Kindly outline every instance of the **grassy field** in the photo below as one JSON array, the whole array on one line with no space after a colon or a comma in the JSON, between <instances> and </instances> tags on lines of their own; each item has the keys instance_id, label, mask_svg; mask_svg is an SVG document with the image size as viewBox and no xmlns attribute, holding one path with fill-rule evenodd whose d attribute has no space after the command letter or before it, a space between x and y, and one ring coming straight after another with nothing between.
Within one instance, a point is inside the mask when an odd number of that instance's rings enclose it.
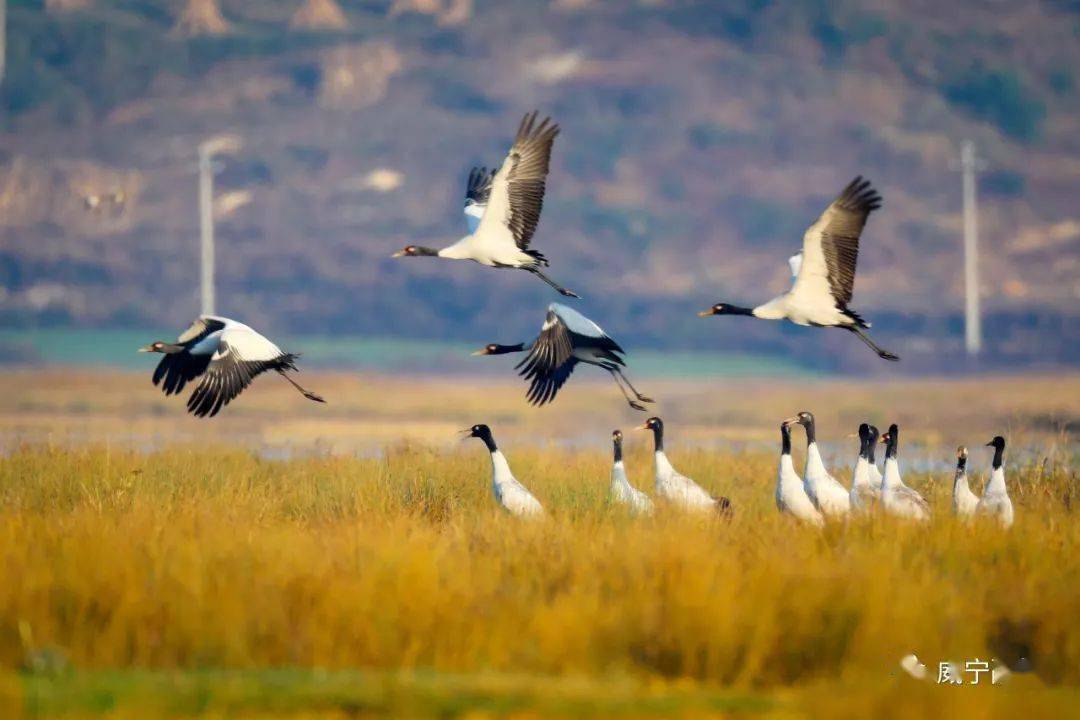
<instances>
[{"instance_id":1,"label":"grassy field","mask_svg":"<svg viewBox=\"0 0 1080 720\"><path fill-rule=\"evenodd\" d=\"M641 422L605 384L583 383L551 409L527 411L515 383L443 386L438 381L319 375L307 378L333 401L322 409L265 380L217 422L196 422L133 376L23 373L0 377L0 569L0 703L25 716L424 716L750 715L776 717L1066 717L1080 705L1080 527L1076 514L1075 377L887 384L730 382L706 388L660 383L670 456L681 470L732 499L738 511L729 522L665 512L644 520L608 504L609 429ZM821 438L835 442L836 475L846 482L854 450L845 436L859 419L900 420L927 468L904 476L930 498L936 521L926 529L875 518L815 532L779 518L772 504L778 419L804 406L818 412ZM972 446L973 467L982 479L990 457L980 446L994 432L1006 432L1013 445L1008 476L1018 516L1013 530L957 524L948 515L951 474L945 464L958 441ZM491 498L489 461L478 441L452 441L452 430L479 420L491 423L517 475L550 511L543 521L524 524L500 513ZM1003 657L1026 645L1037 670L1000 685L949 687L914 681L897 667L899 657L913 651L935 672L938 660ZM651 491L648 439L629 433L627 463L632 482ZM278 445L280 425L291 440Z\"/></svg>"},{"instance_id":2,"label":"grassy field","mask_svg":"<svg viewBox=\"0 0 1080 720\"><path fill-rule=\"evenodd\" d=\"M225 444L249 448L269 457L378 452L388 445L415 441L448 449L457 445L456 431L481 420L491 425L504 443L606 448L612 428L641 424L644 415L628 408L608 375L593 368L578 369L554 404L535 409L525 402L526 385L514 376L508 360L503 379L480 379L457 376L390 376L367 373L301 373L302 382L328 399L325 405L307 402L277 376L260 377L238 400L210 422L186 415L183 397L166 398L150 384L150 362L145 372L46 370L7 370L0 374L0 451L25 443L66 446L92 443L151 449L179 444ZM645 378L635 382L644 393L658 399L653 411L670 422L673 441L721 449L776 448L779 421L800 409L812 409L819 421L819 440L829 447L837 446L845 465L853 453L848 435L867 418L883 427L893 420L903 425L907 459L932 459L950 465L956 445L983 443L998 432L1008 436L1013 451L1037 456L1060 447L1080 426L1075 398L1080 397L1080 374L953 380L846 381L835 379L738 377L688 380Z\"/></svg>"}]
</instances>

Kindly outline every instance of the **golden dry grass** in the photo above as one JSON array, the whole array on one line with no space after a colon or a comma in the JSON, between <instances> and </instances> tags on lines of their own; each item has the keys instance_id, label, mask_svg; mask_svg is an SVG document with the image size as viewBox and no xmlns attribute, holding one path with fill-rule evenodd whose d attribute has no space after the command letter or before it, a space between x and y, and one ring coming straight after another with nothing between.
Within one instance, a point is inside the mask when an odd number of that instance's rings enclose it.
<instances>
[{"instance_id":1,"label":"golden dry grass","mask_svg":"<svg viewBox=\"0 0 1080 720\"><path fill-rule=\"evenodd\" d=\"M1012 530L957 524L948 515L951 472L905 474L932 501L936 522L924 529L879 518L816 532L779 518L772 503L775 449L722 447L694 441L672 422L668 451L678 468L734 501L738 512L728 523L665 511L650 519L632 518L607 503L608 444L582 448L527 440L544 423L515 411L516 395L487 398L511 431L504 441L498 420L491 421L516 473L550 510L542 522L520 522L499 512L490 494L488 457L477 441L451 447L407 441L359 458L312 451L287 460L267 460L223 436L145 453L97 442L25 446L9 452L0 464L0 695L31 714L111 712L115 716L329 713L456 715L478 706L496 714L713 714L739 711L781 716L973 717L1062 716L1076 708L1080 661L1080 528L1074 507L1080 493L1070 438L1014 425L1012 434L1032 440L1033 459L1008 470L1018 519ZM1069 411L1059 394L1031 395L1076 381L1046 379L1005 389L1016 401L1012 410L971 383L886 388L899 413L936 415L913 435L953 439L959 416L978 429L1011 410L1030 418ZM423 407L425 383L382 382L383 401L352 398L349 378L332 378L341 425L370 413L372 426L406 427L412 416L454 428L484 418L464 386L448 390L450 400L474 403L463 408ZM1004 640L1029 644L1038 670L1004 686L948 688L912 681L896 668L901 655L914 651L934 670L938 659L986 658L1002 652ZM863 389L836 384L800 392L828 428L875 398ZM755 414L745 387L725 405L686 412L688 425L704 428L712 414ZM630 436L627 461L632 481L650 490L651 464L646 439ZM271 398L254 394L223 427L246 417L269 424ZM65 396L54 380L23 395L49 413ZM123 396L109 393L86 398L105 417L122 417ZM572 439L574 426L556 425L553 436ZM187 423L174 406L160 422ZM779 390L764 388L765 403L777 406ZM984 470L987 458L973 452L973 467ZM601 409L580 410L593 423ZM49 674L69 662L72 674Z\"/></svg>"}]
</instances>

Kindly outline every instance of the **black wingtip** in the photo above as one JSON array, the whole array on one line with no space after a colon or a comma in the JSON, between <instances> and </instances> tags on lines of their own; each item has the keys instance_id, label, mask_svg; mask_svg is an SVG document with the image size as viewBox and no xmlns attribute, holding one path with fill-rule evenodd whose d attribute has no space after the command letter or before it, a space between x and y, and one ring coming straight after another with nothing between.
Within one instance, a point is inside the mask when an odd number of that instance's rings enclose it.
<instances>
[{"instance_id":1,"label":"black wingtip","mask_svg":"<svg viewBox=\"0 0 1080 720\"><path fill-rule=\"evenodd\" d=\"M530 112L527 112L522 119L518 129L517 135L515 140L519 140L526 137L530 134L538 111L534 110Z\"/></svg>"},{"instance_id":2,"label":"black wingtip","mask_svg":"<svg viewBox=\"0 0 1080 720\"><path fill-rule=\"evenodd\" d=\"M546 116L537 125L538 109L525 114L519 126L515 139L515 143L530 138L535 138L547 135L552 139L560 133L560 127L550 116Z\"/></svg>"},{"instance_id":3,"label":"black wingtip","mask_svg":"<svg viewBox=\"0 0 1080 720\"><path fill-rule=\"evenodd\" d=\"M858 174L844 189L840 194L837 201L841 206L855 210L869 212L881 209L883 202L882 197L869 180Z\"/></svg>"}]
</instances>

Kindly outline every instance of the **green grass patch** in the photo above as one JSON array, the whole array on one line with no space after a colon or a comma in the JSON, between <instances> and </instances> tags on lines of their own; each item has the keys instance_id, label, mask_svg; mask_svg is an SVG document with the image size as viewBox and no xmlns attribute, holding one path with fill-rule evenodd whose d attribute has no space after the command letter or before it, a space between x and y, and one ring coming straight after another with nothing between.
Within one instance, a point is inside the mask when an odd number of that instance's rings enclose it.
<instances>
[{"instance_id":1,"label":"green grass patch","mask_svg":"<svg viewBox=\"0 0 1080 720\"><path fill-rule=\"evenodd\" d=\"M753 693L685 685L652 684L625 677L595 679L503 674L450 674L431 671L391 672L352 670L267 669L174 671L131 670L69 673L54 677L20 676L13 678L25 714L32 717L108 714L152 716L177 716L262 714L285 715L334 711L349 715L367 715L448 718L479 712L496 715L525 713L564 717L639 717L649 715L726 714L760 714L777 708L777 700Z\"/></svg>"}]
</instances>

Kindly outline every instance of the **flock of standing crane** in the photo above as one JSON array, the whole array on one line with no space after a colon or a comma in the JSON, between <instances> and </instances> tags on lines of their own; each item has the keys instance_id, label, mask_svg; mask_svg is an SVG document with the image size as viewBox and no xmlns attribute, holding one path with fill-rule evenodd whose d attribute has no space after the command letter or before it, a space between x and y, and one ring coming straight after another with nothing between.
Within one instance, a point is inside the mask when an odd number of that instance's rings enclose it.
<instances>
[{"instance_id":1,"label":"flock of standing crane","mask_svg":"<svg viewBox=\"0 0 1080 720\"><path fill-rule=\"evenodd\" d=\"M860 448L853 470L851 488L847 489L827 471L817 445L815 419L811 413L803 411L781 423L782 442L775 497L778 510L803 522L820 527L829 519L843 519L852 513L863 514L879 508L887 515L922 522L930 521L931 507L920 493L903 482L898 461L899 428L894 422L879 439L886 445L884 472L879 471L874 457L880 430L864 422L858 428ZM998 435L987 445L995 448L991 476L981 499L970 490L967 474L967 448L959 448L953 488L953 510L958 517L971 518L977 515L995 517L1005 528L1013 524L1013 508L1005 484L1003 464L1005 439ZM807 450L803 478L799 477L792 462L790 427L796 424L803 426L807 436Z\"/></svg>"},{"instance_id":2,"label":"flock of standing crane","mask_svg":"<svg viewBox=\"0 0 1080 720\"><path fill-rule=\"evenodd\" d=\"M859 428L860 449L853 472L851 489L845 488L826 468L816 441L816 424L812 413L804 411L781 422L781 451L774 498L779 512L808 525L823 528L828 521L844 521L853 514L864 515L876 512L907 520L925 523L931 519L930 506L920 493L903 482L898 463L899 426L892 424L879 440L887 446L883 474L875 463L875 448L880 433L877 428L864 422ZM655 495L666 507L689 511L718 513L725 517L733 511L729 498L714 495L675 469L664 450L664 423L660 417L650 417L639 429L653 432L654 447L653 462ZM991 474L981 499L970 488L966 468L967 450L959 447L953 489L953 512L967 521L976 517L992 518L1006 528L1013 524L1014 514L1004 479L1004 438L997 436L986 445L994 448ZM513 474L507 460L496 444L490 427L480 423L464 431L467 436L482 439L491 455L494 497L510 514L526 517L543 515L543 505ZM622 431L616 430L611 433L614 451L609 494L613 503L627 507L634 514L651 515L655 508L652 498L630 484L624 464ZM802 479L795 470L791 455L791 426L802 425L807 435L806 462Z\"/></svg>"},{"instance_id":3,"label":"flock of standing crane","mask_svg":"<svg viewBox=\"0 0 1080 720\"><path fill-rule=\"evenodd\" d=\"M548 117L538 122L535 110L522 119L510 150L498 168L474 167L468 177L464 210L469 233L442 249L409 244L391 257L431 257L471 261L494 269L519 269L533 274L567 298L581 298L546 275L549 259L530 246L541 214L553 143L561 128ZM866 332L870 325L851 307L860 237L870 213L881 207L881 197L868 180L856 176L805 232L801 250L789 260L794 280L789 291L753 308L717 302L699 316L730 315L788 321L803 326L838 328L851 332L883 359L896 362L898 356L878 346ZM887 445L884 475L878 471L873 458L879 431L866 423L859 427L860 450L850 491L828 474L817 448L813 415L804 411L782 423L782 450L776 490L776 505L783 512L814 525L878 504L888 514L923 521L930 517L926 500L901 480L896 458L898 430L894 424L880 438ZM303 388L289 376L297 358L245 324L225 317L202 315L173 342L156 341L139 350L163 355L152 377L167 396L181 392L188 383L198 382L186 405L196 417L213 417L263 372L276 371L309 400L325 402L322 397ZM526 354L515 368L529 384L526 399L535 406L552 402L579 362L607 370L632 408L643 412L653 400L637 391L625 374L625 350L597 324L573 308L552 302L538 334L532 341L506 345L490 343L474 355ZM683 508L731 511L728 498L713 497L691 479L677 472L663 452L663 421L653 416L641 428L654 432L656 497ZM1012 511L1001 468L1004 439L996 437L993 476L981 500L970 491L965 475L966 450L959 459L954 504L959 514L988 513L1011 525ZM484 441L491 454L495 497L508 511L521 516L542 513L541 503L514 477L488 426L480 423L465 432ZM615 430L611 496L642 512L651 511L652 500L629 484L621 459L622 434ZM790 458L790 425L804 426L808 443L805 476L800 480Z\"/></svg>"}]
</instances>

